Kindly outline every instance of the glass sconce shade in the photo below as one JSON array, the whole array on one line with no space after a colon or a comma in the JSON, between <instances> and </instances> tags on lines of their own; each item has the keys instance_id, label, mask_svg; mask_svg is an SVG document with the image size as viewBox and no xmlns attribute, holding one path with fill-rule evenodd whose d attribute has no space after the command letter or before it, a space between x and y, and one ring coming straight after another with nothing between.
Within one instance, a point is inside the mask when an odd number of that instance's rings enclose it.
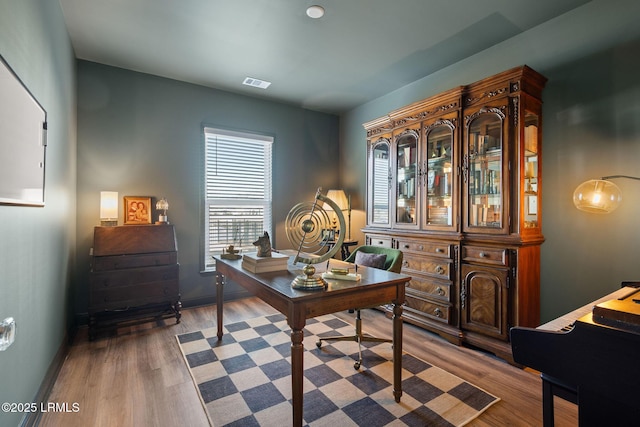
<instances>
[{"instance_id":1,"label":"glass sconce shade","mask_svg":"<svg viewBox=\"0 0 640 427\"><path fill-rule=\"evenodd\" d=\"M101 191L100 196L101 196L100 203L100 217L102 225L116 225L118 216L118 192L108 191Z\"/></svg>"},{"instance_id":2,"label":"glass sconce shade","mask_svg":"<svg viewBox=\"0 0 640 427\"><path fill-rule=\"evenodd\" d=\"M579 185L575 190L573 196L574 205L580 210L588 212L604 214L614 211L620 204L622 200L622 195L619 187L610 181L601 179L589 180Z\"/></svg>"}]
</instances>

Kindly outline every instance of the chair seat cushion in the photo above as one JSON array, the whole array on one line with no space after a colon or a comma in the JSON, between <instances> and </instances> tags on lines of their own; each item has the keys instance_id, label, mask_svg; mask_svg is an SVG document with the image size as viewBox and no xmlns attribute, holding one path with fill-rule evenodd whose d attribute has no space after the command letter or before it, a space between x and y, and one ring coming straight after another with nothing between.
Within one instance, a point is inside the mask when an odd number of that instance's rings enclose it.
<instances>
[{"instance_id":1,"label":"chair seat cushion","mask_svg":"<svg viewBox=\"0 0 640 427\"><path fill-rule=\"evenodd\" d=\"M355 259L355 264L358 265L376 268L379 269L384 269L386 260L386 254L382 254L366 253L361 251L357 251Z\"/></svg>"}]
</instances>

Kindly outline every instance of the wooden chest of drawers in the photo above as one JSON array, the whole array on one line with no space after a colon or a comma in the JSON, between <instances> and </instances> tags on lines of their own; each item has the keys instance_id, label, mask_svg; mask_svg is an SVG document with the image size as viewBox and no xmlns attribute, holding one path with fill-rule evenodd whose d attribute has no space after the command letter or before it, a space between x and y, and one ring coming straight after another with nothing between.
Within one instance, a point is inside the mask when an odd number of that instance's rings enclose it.
<instances>
[{"instance_id":1,"label":"wooden chest of drawers","mask_svg":"<svg viewBox=\"0 0 640 427\"><path fill-rule=\"evenodd\" d=\"M174 225L130 225L111 227L95 227L92 261L89 283L89 337L93 340L97 328L111 326L118 323L154 316L175 316L177 324L181 316L181 307L179 287L179 265L177 261L177 246Z\"/></svg>"}]
</instances>

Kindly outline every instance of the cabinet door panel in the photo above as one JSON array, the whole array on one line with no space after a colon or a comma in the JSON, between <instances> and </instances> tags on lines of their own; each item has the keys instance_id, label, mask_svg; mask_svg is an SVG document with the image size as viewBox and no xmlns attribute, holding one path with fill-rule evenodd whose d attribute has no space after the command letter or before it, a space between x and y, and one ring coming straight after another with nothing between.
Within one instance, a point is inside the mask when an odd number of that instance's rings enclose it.
<instances>
[{"instance_id":1,"label":"cabinet door panel","mask_svg":"<svg viewBox=\"0 0 640 427\"><path fill-rule=\"evenodd\" d=\"M425 198L424 209L424 229L441 230L447 231L454 230L456 226L454 203L457 186L455 182L457 177L456 172L455 158L457 157L457 152L454 121L440 119L425 127L424 133L426 145L423 158L421 172Z\"/></svg>"},{"instance_id":2,"label":"cabinet door panel","mask_svg":"<svg viewBox=\"0 0 640 427\"><path fill-rule=\"evenodd\" d=\"M508 270L468 264L462 264L462 281L460 301L462 320L461 328L473 331L504 340L508 340L508 281Z\"/></svg>"},{"instance_id":3,"label":"cabinet door panel","mask_svg":"<svg viewBox=\"0 0 640 427\"><path fill-rule=\"evenodd\" d=\"M419 198L418 192L419 188L418 153L418 133L412 129L408 129L396 136L395 149L396 170L395 173L396 182L395 201L396 211L394 221L394 225L400 228L415 228L419 224L418 220L419 210L416 202Z\"/></svg>"},{"instance_id":4,"label":"cabinet door panel","mask_svg":"<svg viewBox=\"0 0 640 427\"><path fill-rule=\"evenodd\" d=\"M509 182L509 151L505 139L508 134L508 121L505 113L508 109L507 100L503 99L494 106L485 106L467 115L463 167L465 209L464 210L463 231L496 234L505 234L508 230L507 210Z\"/></svg>"},{"instance_id":5,"label":"cabinet door panel","mask_svg":"<svg viewBox=\"0 0 640 427\"><path fill-rule=\"evenodd\" d=\"M391 182L391 163L390 141L385 138L380 138L370 145L368 177L368 225L373 226L382 227L390 225L390 204Z\"/></svg>"}]
</instances>

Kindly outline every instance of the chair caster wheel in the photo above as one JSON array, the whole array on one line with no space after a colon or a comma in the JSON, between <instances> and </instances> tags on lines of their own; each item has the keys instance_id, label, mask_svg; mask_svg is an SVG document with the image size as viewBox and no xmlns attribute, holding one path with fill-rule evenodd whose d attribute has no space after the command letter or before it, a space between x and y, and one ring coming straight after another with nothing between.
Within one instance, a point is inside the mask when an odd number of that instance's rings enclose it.
<instances>
[{"instance_id":1,"label":"chair caster wheel","mask_svg":"<svg viewBox=\"0 0 640 427\"><path fill-rule=\"evenodd\" d=\"M354 363L354 368L355 370L359 370L359 369L361 366L361 362L358 361Z\"/></svg>"},{"instance_id":2,"label":"chair caster wheel","mask_svg":"<svg viewBox=\"0 0 640 427\"><path fill-rule=\"evenodd\" d=\"M316 347L319 348L320 348L322 343L321 342L319 339L316 343Z\"/></svg>"}]
</instances>

